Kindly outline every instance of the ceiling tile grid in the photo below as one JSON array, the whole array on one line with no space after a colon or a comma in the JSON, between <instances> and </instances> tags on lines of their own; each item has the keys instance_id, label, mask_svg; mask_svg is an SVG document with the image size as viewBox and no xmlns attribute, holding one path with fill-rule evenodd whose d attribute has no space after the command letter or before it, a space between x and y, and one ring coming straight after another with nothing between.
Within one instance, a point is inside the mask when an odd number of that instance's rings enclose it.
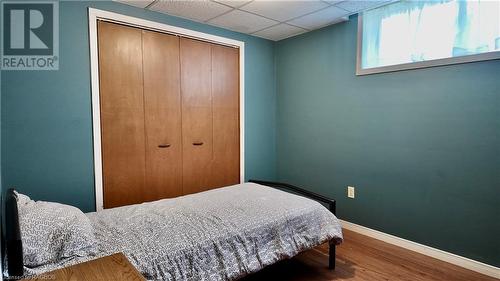
<instances>
[{"instance_id":1,"label":"ceiling tile grid","mask_svg":"<svg viewBox=\"0 0 500 281\"><path fill-rule=\"evenodd\" d=\"M186 1L159 0L150 5L148 9L159 12L176 16L178 16L198 21L204 22L227 12L232 10L233 8L227 6L213 1Z\"/></svg>"},{"instance_id":2,"label":"ceiling tile grid","mask_svg":"<svg viewBox=\"0 0 500 281\"><path fill-rule=\"evenodd\" d=\"M329 7L321 10L289 21L289 23L303 28L311 30L319 28L333 23L347 16L351 13L335 6L329 6Z\"/></svg>"},{"instance_id":3,"label":"ceiling tile grid","mask_svg":"<svg viewBox=\"0 0 500 281\"><path fill-rule=\"evenodd\" d=\"M222 4L223 4L227 5L231 7L236 8L240 7L252 1L250 0L213 0Z\"/></svg>"},{"instance_id":4,"label":"ceiling tile grid","mask_svg":"<svg viewBox=\"0 0 500 281\"><path fill-rule=\"evenodd\" d=\"M253 1L241 7L240 9L257 14L282 22L319 10L323 8L328 7L327 3L320 1Z\"/></svg>"},{"instance_id":5,"label":"ceiling tile grid","mask_svg":"<svg viewBox=\"0 0 500 281\"><path fill-rule=\"evenodd\" d=\"M366 1L342 1L338 3L334 4L338 7L353 13L357 13L358 12L380 6L389 2L391 2L387 0L385 1L377 1L370 0Z\"/></svg>"},{"instance_id":6,"label":"ceiling tile grid","mask_svg":"<svg viewBox=\"0 0 500 281\"><path fill-rule=\"evenodd\" d=\"M153 0L148 1L142 0L114 0L114 1L129 5L141 8L145 8L149 5L155 1Z\"/></svg>"},{"instance_id":7,"label":"ceiling tile grid","mask_svg":"<svg viewBox=\"0 0 500 281\"><path fill-rule=\"evenodd\" d=\"M257 32L253 33L253 35L261 37L272 40L280 40L293 36L306 32L308 31L305 29L283 23L277 25L261 30Z\"/></svg>"},{"instance_id":8,"label":"ceiling tile grid","mask_svg":"<svg viewBox=\"0 0 500 281\"><path fill-rule=\"evenodd\" d=\"M200 22L276 41L281 40L322 27L347 20L348 16L373 8L391 3L396 0L385 0L381 1L369 0L351 0L345 1L331 0L202 0L115 0L122 3Z\"/></svg>"},{"instance_id":9,"label":"ceiling tile grid","mask_svg":"<svg viewBox=\"0 0 500 281\"><path fill-rule=\"evenodd\" d=\"M279 24L279 22L274 20L250 13L236 9L235 9L230 12L212 19L213 20L208 21L207 23L232 30L245 33L251 34L257 31Z\"/></svg>"}]
</instances>

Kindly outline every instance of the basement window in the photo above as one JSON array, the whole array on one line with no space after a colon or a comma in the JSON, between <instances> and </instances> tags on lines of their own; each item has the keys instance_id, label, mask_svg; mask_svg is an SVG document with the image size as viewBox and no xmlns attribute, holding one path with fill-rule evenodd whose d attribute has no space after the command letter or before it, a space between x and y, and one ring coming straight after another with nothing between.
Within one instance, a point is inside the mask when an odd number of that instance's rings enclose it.
<instances>
[{"instance_id":1,"label":"basement window","mask_svg":"<svg viewBox=\"0 0 500 281\"><path fill-rule=\"evenodd\" d=\"M452 64L495 59L500 59L500 1L451 1L403 1L394 3L364 12L358 19L358 38L357 75L403 70Z\"/></svg>"}]
</instances>

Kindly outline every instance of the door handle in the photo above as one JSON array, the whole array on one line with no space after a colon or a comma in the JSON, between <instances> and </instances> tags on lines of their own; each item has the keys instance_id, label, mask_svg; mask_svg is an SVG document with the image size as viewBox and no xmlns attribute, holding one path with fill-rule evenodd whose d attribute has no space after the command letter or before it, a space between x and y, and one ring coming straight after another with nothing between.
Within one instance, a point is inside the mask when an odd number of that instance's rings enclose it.
<instances>
[{"instance_id":1,"label":"door handle","mask_svg":"<svg viewBox=\"0 0 500 281\"><path fill-rule=\"evenodd\" d=\"M203 145L203 142L193 142L192 144L195 146L199 146Z\"/></svg>"},{"instance_id":2,"label":"door handle","mask_svg":"<svg viewBox=\"0 0 500 281\"><path fill-rule=\"evenodd\" d=\"M167 148L171 146L170 144L161 144L157 146L160 148Z\"/></svg>"}]
</instances>

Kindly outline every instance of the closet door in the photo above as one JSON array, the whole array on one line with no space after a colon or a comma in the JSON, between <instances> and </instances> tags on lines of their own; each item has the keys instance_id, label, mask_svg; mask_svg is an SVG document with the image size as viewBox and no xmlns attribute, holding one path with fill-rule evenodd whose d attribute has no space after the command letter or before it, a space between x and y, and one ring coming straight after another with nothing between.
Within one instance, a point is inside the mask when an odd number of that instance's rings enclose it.
<instances>
[{"instance_id":1,"label":"closet door","mask_svg":"<svg viewBox=\"0 0 500 281\"><path fill-rule=\"evenodd\" d=\"M240 182L240 157L239 104L239 49L213 44L212 45L212 99L213 121L213 150L212 183L212 187L219 187L237 184Z\"/></svg>"},{"instance_id":2,"label":"closet door","mask_svg":"<svg viewBox=\"0 0 500 281\"><path fill-rule=\"evenodd\" d=\"M191 39L181 38L180 43L181 79L182 109L183 175L183 188L184 194L194 193L211 188L212 164L213 149L212 144L213 133L212 120L211 72L211 44Z\"/></svg>"},{"instance_id":3,"label":"closet door","mask_svg":"<svg viewBox=\"0 0 500 281\"><path fill-rule=\"evenodd\" d=\"M182 195L182 154L181 121L180 75L179 58L179 40L177 36L148 31L143 31L143 52L144 86L145 127L146 139L146 183L145 196L147 201L157 200L163 198L175 197Z\"/></svg>"},{"instance_id":4,"label":"closet door","mask_svg":"<svg viewBox=\"0 0 500 281\"><path fill-rule=\"evenodd\" d=\"M104 208L108 208L137 203L144 201L145 178L145 150L143 89L142 48L141 30L120 25L99 21L98 26L99 63L101 130L103 173Z\"/></svg>"}]
</instances>

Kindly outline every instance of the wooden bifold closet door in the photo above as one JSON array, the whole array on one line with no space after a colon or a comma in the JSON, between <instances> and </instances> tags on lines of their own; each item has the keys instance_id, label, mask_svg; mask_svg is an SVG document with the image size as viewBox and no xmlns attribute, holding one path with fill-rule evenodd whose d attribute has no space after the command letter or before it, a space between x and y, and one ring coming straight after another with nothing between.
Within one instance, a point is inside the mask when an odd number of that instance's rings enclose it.
<instances>
[{"instance_id":1,"label":"wooden bifold closet door","mask_svg":"<svg viewBox=\"0 0 500 281\"><path fill-rule=\"evenodd\" d=\"M239 112L239 49L116 24L100 21L98 25L101 125L104 207L108 208L172 197L239 183L240 179Z\"/></svg>"},{"instance_id":2,"label":"wooden bifold closet door","mask_svg":"<svg viewBox=\"0 0 500 281\"><path fill-rule=\"evenodd\" d=\"M145 200L145 140L142 55L142 32L138 29L100 22L98 26L100 99L102 156L103 168L103 175L104 207L108 208L140 202Z\"/></svg>"},{"instance_id":3,"label":"wooden bifold closet door","mask_svg":"<svg viewBox=\"0 0 500 281\"><path fill-rule=\"evenodd\" d=\"M239 160L239 54L237 49L191 39L181 38L181 78L183 134L183 185L185 194L238 183L240 179Z\"/></svg>"},{"instance_id":4,"label":"wooden bifold closet door","mask_svg":"<svg viewBox=\"0 0 500 281\"><path fill-rule=\"evenodd\" d=\"M181 129L181 108L179 54L179 37L150 31L142 31L143 39L144 104L145 112L146 158L146 187L144 191L146 196L146 201L152 201L161 198L173 197L182 195L182 152Z\"/></svg>"}]
</instances>

